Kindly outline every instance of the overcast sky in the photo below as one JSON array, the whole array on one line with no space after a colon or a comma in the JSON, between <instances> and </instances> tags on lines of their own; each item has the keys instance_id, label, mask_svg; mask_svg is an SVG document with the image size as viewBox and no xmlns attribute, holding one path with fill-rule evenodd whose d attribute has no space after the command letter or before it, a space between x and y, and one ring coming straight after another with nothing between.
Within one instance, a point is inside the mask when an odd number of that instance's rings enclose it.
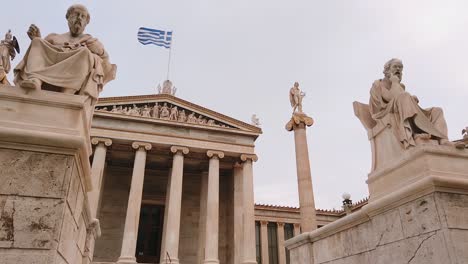
<instances>
[{"instance_id":1,"label":"overcast sky","mask_svg":"<svg viewBox=\"0 0 468 264\"><path fill-rule=\"evenodd\" d=\"M136 1L82 1L91 12L91 21L86 31L104 42L113 63L118 65L117 78L106 86L101 97L150 94L155 93L157 85L166 78L168 50L155 46L143 46L137 40L136 33L140 26L174 31L170 78L178 88L176 96L249 123L252 114L256 113L262 124L263 133L256 142L256 151L260 159L254 166L255 184L255 199L257 203L297 206L298 202L293 133L285 131L284 126L292 115L287 93L295 80L307 94L303 103L305 112L315 119L315 124L307 130L308 142L316 205L323 209L340 208L342 193L349 192L355 201L368 196L366 181L371 164L370 147L365 130L353 113L352 101L368 102L370 88L373 81L382 77L383 64L389 59L395 57L402 59L405 67L403 80L409 92L418 96L423 107L439 106L444 109L451 139L461 139L461 129L468 125L468 1L397 0L393 1L357 0L300 1L252 0L220 1L170 1L140 0ZM66 9L75 1L16 1L2 1L1 36L11 27L24 52L29 44L26 32L31 23L37 24L44 36L52 32L61 33L68 30L65 18ZM21 53L13 62L14 67L22 57Z\"/></svg>"}]
</instances>

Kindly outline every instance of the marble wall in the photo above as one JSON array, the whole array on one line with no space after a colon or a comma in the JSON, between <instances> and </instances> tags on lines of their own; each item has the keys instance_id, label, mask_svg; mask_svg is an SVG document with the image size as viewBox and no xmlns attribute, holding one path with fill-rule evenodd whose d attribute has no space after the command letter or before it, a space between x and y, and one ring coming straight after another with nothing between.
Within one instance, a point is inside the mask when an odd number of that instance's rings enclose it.
<instances>
[{"instance_id":1,"label":"marble wall","mask_svg":"<svg viewBox=\"0 0 468 264\"><path fill-rule=\"evenodd\" d=\"M330 235L316 240L310 236L314 243L307 243L295 248L291 252L292 263L366 264L409 263L416 264L439 263L468 263L468 198L468 194L461 194L442 192L433 192L392 209L373 215L367 220Z\"/></svg>"},{"instance_id":2,"label":"marble wall","mask_svg":"<svg viewBox=\"0 0 468 264\"><path fill-rule=\"evenodd\" d=\"M88 254L86 245L88 220L86 199L83 185L74 156L0 148L0 264L27 263L41 264L60 263L85 263L90 260L86 255Z\"/></svg>"}]
</instances>

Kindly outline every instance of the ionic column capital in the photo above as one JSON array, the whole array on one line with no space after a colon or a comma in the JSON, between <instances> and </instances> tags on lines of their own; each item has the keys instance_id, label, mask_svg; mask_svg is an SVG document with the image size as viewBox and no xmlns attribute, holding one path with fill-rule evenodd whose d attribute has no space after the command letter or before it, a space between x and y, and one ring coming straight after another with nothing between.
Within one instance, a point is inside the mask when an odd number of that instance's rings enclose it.
<instances>
[{"instance_id":1,"label":"ionic column capital","mask_svg":"<svg viewBox=\"0 0 468 264\"><path fill-rule=\"evenodd\" d=\"M176 154L180 154L178 153L185 155L189 153L189 148L181 146L172 146L170 149L172 153Z\"/></svg>"},{"instance_id":2,"label":"ionic column capital","mask_svg":"<svg viewBox=\"0 0 468 264\"><path fill-rule=\"evenodd\" d=\"M261 226L266 226L268 223L268 221L261 220L260 222Z\"/></svg>"},{"instance_id":3,"label":"ionic column capital","mask_svg":"<svg viewBox=\"0 0 468 264\"><path fill-rule=\"evenodd\" d=\"M218 158L220 159L224 158L224 152L212 150L208 150L207 152L207 156L210 158Z\"/></svg>"},{"instance_id":4,"label":"ionic column capital","mask_svg":"<svg viewBox=\"0 0 468 264\"><path fill-rule=\"evenodd\" d=\"M285 223L281 222L277 222L277 226L280 228L284 227Z\"/></svg>"},{"instance_id":5,"label":"ionic column capital","mask_svg":"<svg viewBox=\"0 0 468 264\"><path fill-rule=\"evenodd\" d=\"M294 112L290 120L286 125L285 127L287 131L291 131L297 128L300 128L305 129L306 126L312 126L314 122L314 120L310 117L305 114L305 113Z\"/></svg>"},{"instance_id":6,"label":"ionic column capital","mask_svg":"<svg viewBox=\"0 0 468 264\"><path fill-rule=\"evenodd\" d=\"M103 143L104 145L108 147L112 145L112 140L108 138L94 137L91 140L91 144L94 145L98 145L99 143Z\"/></svg>"},{"instance_id":7,"label":"ionic column capital","mask_svg":"<svg viewBox=\"0 0 468 264\"><path fill-rule=\"evenodd\" d=\"M132 148L136 150L141 149L139 148L143 148L147 151L148 151L152 149L152 144L145 142L133 142L132 144Z\"/></svg>"},{"instance_id":8,"label":"ionic column capital","mask_svg":"<svg viewBox=\"0 0 468 264\"><path fill-rule=\"evenodd\" d=\"M255 154L241 154L240 159L244 162L248 160L252 160L250 161L255 162L258 160L258 156Z\"/></svg>"}]
</instances>

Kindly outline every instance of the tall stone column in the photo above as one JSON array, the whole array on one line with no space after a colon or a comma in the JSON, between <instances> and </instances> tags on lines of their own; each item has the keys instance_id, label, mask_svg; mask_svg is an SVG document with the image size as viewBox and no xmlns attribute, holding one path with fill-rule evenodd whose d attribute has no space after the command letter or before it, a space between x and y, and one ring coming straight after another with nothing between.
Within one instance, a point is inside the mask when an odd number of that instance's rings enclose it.
<instances>
[{"instance_id":1,"label":"tall stone column","mask_svg":"<svg viewBox=\"0 0 468 264\"><path fill-rule=\"evenodd\" d=\"M101 191L102 186L102 181L104 169L107 150L107 147L111 146L112 142L111 139L95 137L91 139L91 143L97 147L95 147L91 173L91 177L93 189L88 193L88 200L90 205L91 217L95 220L97 217L97 212L99 204L99 199Z\"/></svg>"},{"instance_id":2,"label":"tall stone column","mask_svg":"<svg viewBox=\"0 0 468 264\"><path fill-rule=\"evenodd\" d=\"M244 208L243 223L244 227L243 231L243 237L244 241L243 246L243 257L242 264L256 264L255 230L254 203L253 175L253 162L258 160L258 157L254 154L242 154L240 158L243 162L243 192L244 196L243 203Z\"/></svg>"},{"instance_id":3,"label":"tall stone column","mask_svg":"<svg viewBox=\"0 0 468 264\"><path fill-rule=\"evenodd\" d=\"M141 205L143 189L144 178L146 159L146 151L149 151L152 147L151 143L137 142L132 143L132 148L136 149L133 171L127 209L124 231L121 252L118 263L136 263L136 258L135 258L138 229Z\"/></svg>"},{"instance_id":4,"label":"tall stone column","mask_svg":"<svg viewBox=\"0 0 468 264\"><path fill-rule=\"evenodd\" d=\"M269 264L269 260L268 243L268 237L267 228L268 222L266 221L260 221L260 235L261 243L260 241L261 249L261 254L262 264Z\"/></svg>"},{"instance_id":5,"label":"tall stone column","mask_svg":"<svg viewBox=\"0 0 468 264\"><path fill-rule=\"evenodd\" d=\"M302 232L309 232L317 228L316 219L316 215L312 182L306 134L306 126L311 126L313 123L313 119L309 117L304 113L300 112L294 112L291 119L286 125L286 129L290 131L294 130L296 157L297 176L301 221Z\"/></svg>"},{"instance_id":6,"label":"tall stone column","mask_svg":"<svg viewBox=\"0 0 468 264\"><path fill-rule=\"evenodd\" d=\"M234 206L233 204L234 210L234 225L232 228L234 229L233 234L234 232L234 263L242 263L243 239L243 179L243 174L242 165L239 163L235 163L233 167L234 187Z\"/></svg>"},{"instance_id":7,"label":"tall stone column","mask_svg":"<svg viewBox=\"0 0 468 264\"><path fill-rule=\"evenodd\" d=\"M198 264L203 263L205 254L205 246L207 225L206 221L207 213L207 204L208 182L208 171L202 171L201 174L200 198L200 208L199 223L199 227L198 250L197 254L198 256Z\"/></svg>"},{"instance_id":8,"label":"tall stone column","mask_svg":"<svg viewBox=\"0 0 468 264\"><path fill-rule=\"evenodd\" d=\"M296 236L300 234L301 233L300 230L300 224L295 223L293 226L294 226L294 236Z\"/></svg>"},{"instance_id":9,"label":"tall stone column","mask_svg":"<svg viewBox=\"0 0 468 264\"><path fill-rule=\"evenodd\" d=\"M161 263L166 263L166 257L168 262L170 257L171 264L179 264L178 252L179 248L180 219L181 215L182 190L184 155L189 154L189 148L177 146L172 146L171 151L174 155L173 160L172 173L170 179L169 201L167 213L167 224L162 248L166 251L161 253Z\"/></svg>"},{"instance_id":10,"label":"tall stone column","mask_svg":"<svg viewBox=\"0 0 468 264\"><path fill-rule=\"evenodd\" d=\"M206 155L210 158L209 162L209 166L207 196L207 202L206 211L207 215L206 220L205 247L205 257L204 262L205 264L214 263L219 263L218 249L219 233L219 159L224 158L224 153L219 151L215 151L209 150Z\"/></svg>"},{"instance_id":11,"label":"tall stone column","mask_svg":"<svg viewBox=\"0 0 468 264\"><path fill-rule=\"evenodd\" d=\"M280 222L278 222L277 225L277 232L278 250L278 256L279 264L286 264L286 254L284 242L285 241L284 238L285 238L284 233L284 223Z\"/></svg>"}]
</instances>

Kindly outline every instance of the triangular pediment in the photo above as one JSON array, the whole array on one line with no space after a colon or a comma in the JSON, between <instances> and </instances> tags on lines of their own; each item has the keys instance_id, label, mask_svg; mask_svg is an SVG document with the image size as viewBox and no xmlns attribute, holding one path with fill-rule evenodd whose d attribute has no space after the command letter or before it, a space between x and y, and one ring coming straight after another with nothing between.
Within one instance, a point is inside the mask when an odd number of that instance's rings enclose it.
<instances>
[{"instance_id":1,"label":"triangular pediment","mask_svg":"<svg viewBox=\"0 0 468 264\"><path fill-rule=\"evenodd\" d=\"M249 132L257 134L261 134L261 129L257 127L200 106L168 94L158 94L154 95L131 96L115 97L110 97L100 98L95 108L95 113L102 113L148 120L157 121L170 122L174 124L189 125L204 128L217 128Z\"/></svg>"}]
</instances>

